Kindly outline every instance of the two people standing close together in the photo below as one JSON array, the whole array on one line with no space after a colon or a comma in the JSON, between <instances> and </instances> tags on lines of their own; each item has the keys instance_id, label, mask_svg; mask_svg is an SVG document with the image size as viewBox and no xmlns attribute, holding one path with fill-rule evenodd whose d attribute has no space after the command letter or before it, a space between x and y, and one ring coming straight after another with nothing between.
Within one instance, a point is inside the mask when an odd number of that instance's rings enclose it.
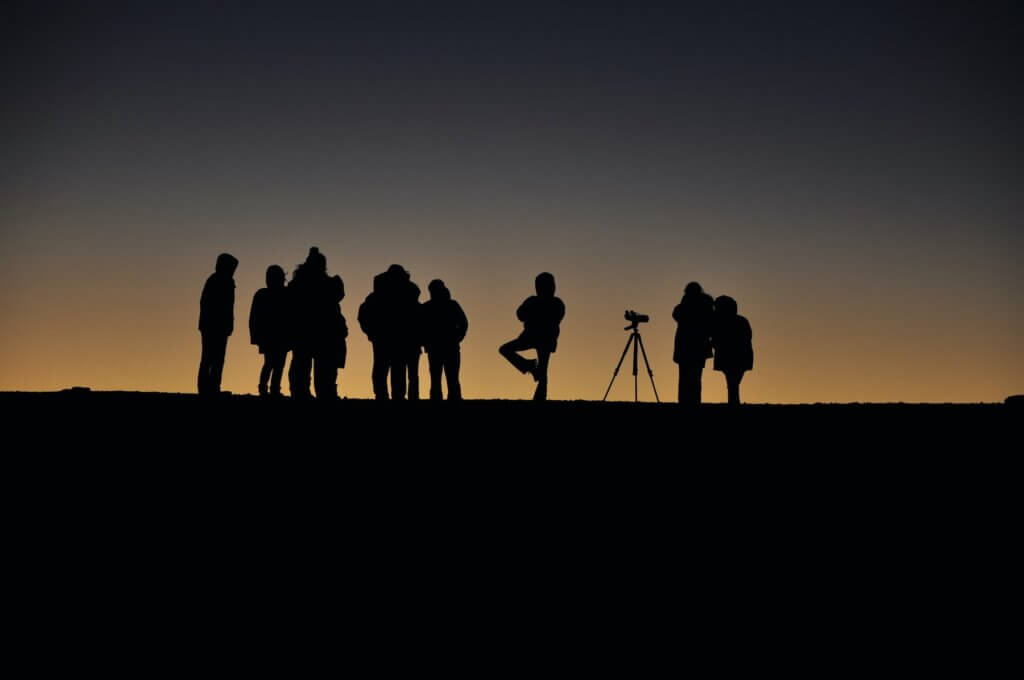
<instances>
[{"instance_id":1,"label":"two people standing close together","mask_svg":"<svg viewBox=\"0 0 1024 680\"><path fill-rule=\"evenodd\" d=\"M675 337L673 360L679 367L678 399L680 404L697 406L701 401L701 377L707 359L714 357L713 369L724 373L726 379L729 405L740 405L739 387L745 372L753 369L752 330L746 318L739 315L736 300L726 295L714 299L704 291L698 282L691 282L685 287L682 299L673 311L673 318L678 324Z\"/></svg>"}]
</instances>

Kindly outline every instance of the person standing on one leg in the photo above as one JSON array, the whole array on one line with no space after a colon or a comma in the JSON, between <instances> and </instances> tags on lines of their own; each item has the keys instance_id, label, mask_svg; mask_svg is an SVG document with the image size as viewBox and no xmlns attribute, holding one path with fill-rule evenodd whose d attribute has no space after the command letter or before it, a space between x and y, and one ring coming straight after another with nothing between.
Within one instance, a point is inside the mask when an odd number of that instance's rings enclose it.
<instances>
[{"instance_id":1,"label":"person standing on one leg","mask_svg":"<svg viewBox=\"0 0 1024 680\"><path fill-rule=\"evenodd\" d=\"M230 254L222 253L217 258L215 271L207 280L202 291L200 303L200 315L198 327L202 337L202 353L199 367L197 385L199 395L206 396L220 395L222 374L228 338L233 332L233 314L235 290L234 274L239 261Z\"/></svg>"},{"instance_id":2,"label":"person standing on one leg","mask_svg":"<svg viewBox=\"0 0 1024 680\"><path fill-rule=\"evenodd\" d=\"M675 337L673 361L679 365L679 377L678 398L680 404L697 405L701 403L701 378L706 359L712 356L712 348L710 339L714 304L710 295L706 294L698 282L692 282L686 285L680 304L675 307L672 316L678 325Z\"/></svg>"},{"instance_id":3,"label":"person standing on one leg","mask_svg":"<svg viewBox=\"0 0 1024 680\"><path fill-rule=\"evenodd\" d=\"M468 321L462 307L453 298L442 280L436 279L429 284L430 299L422 305L422 322L424 338L423 342L428 356L430 379L430 400L442 400L441 376L443 371L447 380L449 401L459 401L462 397L459 379L460 361L460 342L464 339L468 329Z\"/></svg>"},{"instance_id":4,"label":"person standing on one leg","mask_svg":"<svg viewBox=\"0 0 1024 680\"><path fill-rule=\"evenodd\" d=\"M724 372L727 384L729 406L740 406L740 385L745 371L752 370L753 364L752 331L748 320L738 314L737 304L733 298L726 296L720 296L714 302L715 307L712 340L714 348L714 370Z\"/></svg>"},{"instance_id":5,"label":"person standing on one leg","mask_svg":"<svg viewBox=\"0 0 1024 680\"><path fill-rule=\"evenodd\" d=\"M285 273L282 267L272 264L266 271L266 287L257 291L253 298L249 319L249 324L251 344L259 346L259 353L264 354L264 362L259 376L258 391L261 396L280 396L282 375L288 351L288 325L289 321L288 294L285 285Z\"/></svg>"},{"instance_id":6,"label":"person standing on one leg","mask_svg":"<svg viewBox=\"0 0 1024 680\"><path fill-rule=\"evenodd\" d=\"M517 338L501 346L498 351L521 373L531 373L537 383L534 400L543 401L547 399L548 369L550 355L555 352L560 331L560 324L565 314L565 305L555 294L555 277L551 274L546 272L538 275L535 281L536 295L527 298L517 310L517 318L524 323L524 330ZM532 349L537 351L537 359L526 359L517 352Z\"/></svg>"}]
</instances>

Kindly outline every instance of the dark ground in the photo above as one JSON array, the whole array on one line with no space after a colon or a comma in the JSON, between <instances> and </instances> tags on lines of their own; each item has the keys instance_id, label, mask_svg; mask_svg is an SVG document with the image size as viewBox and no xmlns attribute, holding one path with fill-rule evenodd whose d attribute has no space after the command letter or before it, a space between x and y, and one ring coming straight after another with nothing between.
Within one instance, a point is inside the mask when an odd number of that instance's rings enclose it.
<instances>
[{"instance_id":1,"label":"dark ground","mask_svg":"<svg viewBox=\"0 0 1024 680\"><path fill-rule=\"evenodd\" d=\"M245 628L293 621L313 636L337 630L338 621L359 624L349 643L381 644L378 634L406 625L425 636L458 629L459 644L494 650L495 635L515 647L513 635L535 635L557 645L595 645L578 652L591 661L601 658L603 645L673 646L683 637L725 658L739 653L728 641L746 635L742 655L806 660L830 650L844 658L870 642L870 651L935 643L1000 599L1015 562L1020 408L1001 405L904 405L706 406L690 413L673 404L477 401L456 404L382 404L351 399L327 406L237 396L206 402L191 394L87 393L0 393L6 426L7 564L23 578L7 578L34 598L26 624L51 625L55 610L76 630L97 626L97 612L113 612L122 623L159 616L216 639L228 619ZM121 625L119 643L145 645L146 632ZM644 662L630 656L619 671Z\"/></svg>"},{"instance_id":2,"label":"dark ground","mask_svg":"<svg viewBox=\"0 0 1024 680\"><path fill-rule=\"evenodd\" d=\"M0 407L16 431L24 432L36 448L64 454L97 448L105 455L130 454L143 460L159 454L173 454L184 460L196 455L225 457L282 455L319 458L347 465L383 465L386 459L424 454L440 467L453 455L471 456L486 468L535 459L560 467L579 460L600 457L604 462L726 465L726 456L770 458L782 466L787 455L800 453L828 466L843 452L856 453L863 460L886 454L902 458L935 455L955 445L961 454L979 454L988 447L999 447L1023 409L1002 404L872 404L746 405L736 410L716 403L688 411L675 404L575 402L471 401L460 403L378 403L366 400L343 400L329 405L265 399L241 395L205 401L188 394L69 391L54 393L0 393Z\"/></svg>"}]
</instances>

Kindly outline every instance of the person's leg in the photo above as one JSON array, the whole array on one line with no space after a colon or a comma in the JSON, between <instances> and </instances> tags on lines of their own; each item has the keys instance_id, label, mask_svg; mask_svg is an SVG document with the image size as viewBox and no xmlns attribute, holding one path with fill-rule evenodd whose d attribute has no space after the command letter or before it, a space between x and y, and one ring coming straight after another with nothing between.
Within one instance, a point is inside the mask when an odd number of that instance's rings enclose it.
<instances>
[{"instance_id":1,"label":"person's leg","mask_svg":"<svg viewBox=\"0 0 1024 680\"><path fill-rule=\"evenodd\" d=\"M703 365L692 362L688 362L684 360L679 363L679 378L678 395L679 403L685 405L695 405L700 403L701 395L701 374L703 370Z\"/></svg>"},{"instance_id":2,"label":"person's leg","mask_svg":"<svg viewBox=\"0 0 1024 680\"><path fill-rule=\"evenodd\" d=\"M418 350L407 357L408 380L408 399L412 401L419 401L419 368L420 354Z\"/></svg>"},{"instance_id":3,"label":"person's leg","mask_svg":"<svg viewBox=\"0 0 1024 680\"><path fill-rule=\"evenodd\" d=\"M302 350L294 350L292 354L292 360L289 369L289 385L292 398L308 398L311 396L310 389L310 375L312 368L312 354L303 348Z\"/></svg>"},{"instance_id":4,"label":"person's leg","mask_svg":"<svg viewBox=\"0 0 1024 680\"><path fill-rule=\"evenodd\" d=\"M499 353L511 363L516 369L525 374L536 368L538 361L527 359L518 354L517 352L533 348L533 345L520 337L506 343L499 348Z\"/></svg>"},{"instance_id":5,"label":"person's leg","mask_svg":"<svg viewBox=\"0 0 1024 680\"><path fill-rule=\"evenodd\" d=\"M197 381L197 393L204 396L208 391L210 368L210 359L211 349L207 334L203 333L201 336L201 355L198 372Z\"/></svg>"},{"instance_id":6,"label":"person's leg","mask_svg":"<svg viewBox=\"0 0 1024 680\"><path fill-rule=\"evenodd\" d=\"M268 348L265 348L263 353L264 359L263 365L260 372L258 387L258 392L260 396L266 396L268 392L268 383L273 367L272 351Z\"/></svg>"},{"instance_id":7,"label":"person's leg","mask_svg":"<svg viewBox=\"0 0 1024 680\"><path fill-rule=\"evenodd\" d=\"M461 401L462 397L460 381L460 368L461 360L459 347L455 345L445 356L444 367L444 371L447 381L449 401Z\"/></svg>"},{"instance_id":8,"label":"person's leg","mask_svg":"<svg viewBox=\"0 0 1024 680\"><path fill-rule=\"evenodd\" d=\"M740 385L744 371L728 371L726 376L728 395L728 401L729 405L739 406L741 402L740 397Z\"/></svg>"},{"instance_id":9,"label":"person's leg","mask_svg":"<svg viewBox=\"0 0 1024 680\"><path fill-rule=\"evenodd\" d=\"M441 352L437 351L428 352L428 362L430 378L430 389L429 398L433 401L437 401L443 398L441 383L441 375L444 365L443 356ZM451 393L451 389L449 385L449 396Z\"/></svg>"},{"instance_id":10,"label":"person's leg","mask_svg":"<svg viewBox=\"0 0 1024 680\"><path fill-rule=\"evenodd\" d=\"M210 369L210 382L209 386L212 394L216 395L220 393L221 387L222 374L226 356L226 349L228 340L228 336L224 335L218 335L213 337L212 353Z\"/></svg>"},{"instance_id":11,"label":"person's leg","mask_svg":"<svg viewBox=\"0 0 1024 680\"><path fill-rule=\"evenodd\" d=\"M287 350L275 350L267 353L266 358L270 363L271 368L270 377L269 393L273 396L280 396L281 392L281 388L282 376L287 355Z\"/></svg>"},{"instance_id":12,"label":"person's leg","mask_svg":"<svg viewBox=\"0 0 1024 680\"><path fill-rule=\"evenodd\" d=\"M314 376L316 395L317 399L322 400L332 400L337 398L337 372L336 359L329 355L319 354L314 357Z\"/></svg>"},{"instance_id":13,"label":"person's leg","mask_svg":"<svg viewBox=\"0 0 1024 680\"><path fill-rule=\"evenodd\" d=\"M406 358L402 352L390 352L389 358L391 385L391 399L396 401L405 400L406 394L406 376L408 363Z\"/></svg>"},{"instance_id":14,"label":"person's leg","mask_svg":"<svg viewBox=\"0 0 1024 680\"><path fill-rule=\"evenodd\" d=\"M537 381L537 387L533 399L536 401L545 401L547 398L548 374L548 370L550 358L550 352L538 349L538 364L534 374Z\"/></svg>"},{"instance_id":15,"label":"person's leg","mask_svg":"<svg viewBox=\"0 0 1024 680\"><path fill-rule=\"evenodd\" d=\"M372 382L375 398L378 400L388 400L388 387L387 383L388 373L388 358L384 347L379 344L373 344L373 353Z\"/></svg>"}]
</instances>

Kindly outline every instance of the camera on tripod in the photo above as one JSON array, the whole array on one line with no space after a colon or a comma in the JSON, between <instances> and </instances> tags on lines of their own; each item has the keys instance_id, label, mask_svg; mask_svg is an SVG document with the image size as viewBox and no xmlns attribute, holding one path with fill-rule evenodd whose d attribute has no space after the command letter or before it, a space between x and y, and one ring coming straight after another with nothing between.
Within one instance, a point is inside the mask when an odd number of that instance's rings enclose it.
<instances>
[{"instance_id":1,"label":"camera on tripod","mask_svg":"<svg viewBox=\"0 0 1024 680\"><path fill-rule=\"evenodd\" d=\"M632 357L632 374L634 378L634 401L638 401L638 351L642 354L644 362L654 393L655 399L660 402L653 376L653 371L650 366L639 330L639 324L650 321L649 315L640 314L632 310L626 310L623 318L631 323L623 330L632 331L621 356L613 372L612 378L602 400L606 400L624 359L632 346L633 350Z\"/></svg>"},{"instance_id":2,"label":"camera on tripod","mask_svg":"<svg viewBox=\"0 0 1024 680\"><path fill-rule=\"evenodd\" d=\"M637 328L640 323L650 322L649 315L638 314L633 310L626 310L624 316L625 320L629 321L631 325L625 328L624 330L629 330Z\"/></svg>"}]
</instances>

